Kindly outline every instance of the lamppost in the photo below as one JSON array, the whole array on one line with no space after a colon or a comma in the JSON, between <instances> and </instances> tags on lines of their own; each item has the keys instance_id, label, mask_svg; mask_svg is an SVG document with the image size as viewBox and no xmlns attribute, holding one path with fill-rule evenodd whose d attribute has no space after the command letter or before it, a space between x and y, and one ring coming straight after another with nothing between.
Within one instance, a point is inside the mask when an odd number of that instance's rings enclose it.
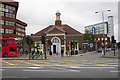
<instances>
[{"instance_id":1,"label":"lamppost","mask_svg":"<svg viewBox=\"0 0 120 80\"><path fill-rule=\"evenodd\" d=\"M104 24L104 12L110 12L110 10L107 10L103 11L98 11L94 13L101 13L102 14L103 26L103 27L105 27ZM103 37L103 50L102 53L103 51L105 56L105 28L104 28Z\"/></svg>"}]
</instances>

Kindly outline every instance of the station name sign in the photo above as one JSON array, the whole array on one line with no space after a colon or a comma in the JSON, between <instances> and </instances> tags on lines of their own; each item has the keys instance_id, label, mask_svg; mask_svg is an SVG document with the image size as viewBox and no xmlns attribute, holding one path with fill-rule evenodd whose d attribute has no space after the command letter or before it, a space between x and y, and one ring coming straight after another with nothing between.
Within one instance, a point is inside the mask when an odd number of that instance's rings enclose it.
<instances>
[{"instance_id":1,"label":"station name sign","mask_svg":"<svg viewBox=\"0 0 120 80\"><path fill-rule=\"evenodd\" d=\"M6 9L4 8L0 8L0 11L11 13L13 14L13 10Z\"/></svg>"}]
</instances>

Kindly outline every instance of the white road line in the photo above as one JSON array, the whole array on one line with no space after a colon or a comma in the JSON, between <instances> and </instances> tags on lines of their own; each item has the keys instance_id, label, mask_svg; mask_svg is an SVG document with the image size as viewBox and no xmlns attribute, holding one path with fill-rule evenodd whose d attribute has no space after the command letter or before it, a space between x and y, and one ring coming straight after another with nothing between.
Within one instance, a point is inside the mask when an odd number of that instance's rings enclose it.
<instances>
[{"instance_id":1,"label":"white road line","mask_svg":"<svg viewBox=\"0 0 120 80\"><path fill-rule=\"evenodd\" d=\"M5 69L0 69L0 71L5 71Z\"/></svg>"},{"instance_id":2,"label":"white road line","mask_svg":"<svg viewBox=\"0 0 120 80\"><path fill-rule=\"evenodd\" d=\"M106 69L109 68L107 69L112 68L116 68L114 67L85 67L73 66L66 66L64 67L71 68L86 68L84 69L89 68L87 69L92 68L104 68Z\"/></svg>"},{"instance_id":3,"label":"white road line","mask_svg":"<svg viewBox=\"0 0 120 80\"><path fill-rule=\"evenodd\" d=\"M49 68L54 68L63 70L70 71L79 72L81 71L76 70L68 69L55 67L51 67Z\"/></svg>"},{"instance_id":4,"label":"white road line","mask_svg":"<svg viewBox=\"0 0 120 80\"><path fill-rule=\"evenodd\" d=\"M1 67L4 69L10 69L14 68L18 69L25 68L37 69L42 68L43 67Z\"/></svg>"},{"instance_id":5,"label":"white road line","mask_svg":"<svg viewBox=\"0 0 120 80\"><path fill-rule=\"evenodd\" d=\"M120 72L120 71L109 71L112 72Z\"/></svg>"},{"instance_id":6,"label":"white road line","mask_svg":"<svg viewBox=\"0 0 120 80\"><path fill-rule=\"evenodd\" d=\"M62 70L22 70L25 71L34 71L39 72L40 71L53 72L76 72L78 71L70 70L66 70L68 71Z\"/></svg>"}]
</instances>

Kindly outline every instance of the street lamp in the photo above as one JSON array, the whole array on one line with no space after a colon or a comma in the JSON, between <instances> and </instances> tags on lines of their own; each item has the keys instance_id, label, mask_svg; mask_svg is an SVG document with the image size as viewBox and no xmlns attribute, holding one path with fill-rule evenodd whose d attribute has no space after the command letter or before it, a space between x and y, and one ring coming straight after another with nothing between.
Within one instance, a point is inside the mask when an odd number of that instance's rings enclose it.
<instances>
[{"instance_id":1,"label":"street lamp","mask_svg":"<svg viewBox=\"0 0 120 80\"><path fill-rule=\"evenodd\" d=\"M98 11L94 13L102 13L103 26L104 27L104 12L110 12L110 10L107 10L103 11ZM103 50L105 56L105 28L104 28L103 39L103 47L104 45Z\"/></svg>"}]
</instances>

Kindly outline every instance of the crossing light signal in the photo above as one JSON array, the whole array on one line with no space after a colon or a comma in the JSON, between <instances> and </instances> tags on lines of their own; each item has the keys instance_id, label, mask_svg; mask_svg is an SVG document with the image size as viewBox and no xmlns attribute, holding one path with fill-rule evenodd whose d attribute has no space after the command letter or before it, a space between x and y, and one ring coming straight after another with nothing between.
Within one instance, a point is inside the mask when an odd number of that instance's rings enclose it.
<instances>
[{"instance_id":1,"label":"crossing light signal","mask_svg":"<svg viewBox=\"0 0 120 80\"><path fill-rule=\"evenodd\" d=\"M48 40L48 45L52 45L52 44L51 40Z\"/></svg>"},{"instance_id":2,"label":"crossing light signal","mask_svg":"<svg viewBox=\"0 0 120 80\"><path fill-rule=\"evenodd\" d=\"M33 40L28 36L26 38L26 43L29 44L33 44Z\"/></svg>"},{"instance_id":3,"label":"crossing light signal","mask_svg":"<svg viewBox=\"0 0 120 80\"><path fill-rule=\"evenodd\" d=\"M115 41L114 36L111 36L111 41L112 43L116 43L116 39Z\"/></svg>"},{"instance_id":4,"label":"crossing light signal","mask_svg":"<svg viewBox=\"0 0 120 80\"><path fill-rule=\"evenodd\" d=\"M45 36L42 36L41 39L42 44L45 44Z\"/></svg>"},{"instance_id":5,"label":"crossing light signal","mask_svg":"<svg viewBox=\"0 0 120 80\"><path fill-rule=\"evenodd\" d=\"M45 44L47 44L47 41L45 41Z\"/></svg>"}]
</instances>

